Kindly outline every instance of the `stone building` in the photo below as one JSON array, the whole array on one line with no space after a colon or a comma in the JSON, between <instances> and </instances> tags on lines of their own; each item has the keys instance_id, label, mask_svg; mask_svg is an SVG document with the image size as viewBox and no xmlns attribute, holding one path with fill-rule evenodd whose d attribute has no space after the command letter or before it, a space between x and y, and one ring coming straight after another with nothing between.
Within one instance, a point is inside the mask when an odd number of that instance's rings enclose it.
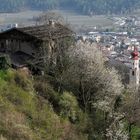
<instances>
[{"instance_id":1,"label":"stone building","mask_svg":"<svg viewBox=\"0 0 140 140\"><path fill-rule=\"evenodd\" d=\"M3 54L8 54L11 60L12 65L15 67L21 67L25 66L30 62L32 61L33 62L39 67L39 60L50 61L55 54L56 54L58 47L62 47L60 46L64 45L65 40L67 40L72 37L73 32L68 28L67 27L57 23L54 23L50 22L49 24L45 25L36 26L20 28L13 28L4 32L0 33L0 53Z\"/></svg>"}]
</instances>

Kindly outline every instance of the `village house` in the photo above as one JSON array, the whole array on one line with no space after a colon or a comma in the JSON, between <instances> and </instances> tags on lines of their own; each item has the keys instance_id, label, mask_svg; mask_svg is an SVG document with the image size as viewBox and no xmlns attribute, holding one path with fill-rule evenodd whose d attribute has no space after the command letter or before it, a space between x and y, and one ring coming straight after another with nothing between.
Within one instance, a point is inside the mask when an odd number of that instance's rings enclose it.
<instances>
[{"instance_id":1,"label":"village house","mask_svg":"<svg viewBox=\"0 0 140 140\"><path fill-rule=\"evenodd\" d=\"M52 21L50 21L49 24L45 25L36 26L19 28L13 28L8 30L1 33L0 34L0 53L9 55L11 62L14 67L21 67L25 66L31 61L35 63L36 63L37 66L39 66L39 60L37 63L37 60L42 59L44 59L44 61L51 59L52 55L57 51L57 47L63 45L63 41L68 38L71 37L73 32L68 28L67 27L57 23L55 23ZM42 54L45 53L47 54Z\"/></svg>"}]
</instances>

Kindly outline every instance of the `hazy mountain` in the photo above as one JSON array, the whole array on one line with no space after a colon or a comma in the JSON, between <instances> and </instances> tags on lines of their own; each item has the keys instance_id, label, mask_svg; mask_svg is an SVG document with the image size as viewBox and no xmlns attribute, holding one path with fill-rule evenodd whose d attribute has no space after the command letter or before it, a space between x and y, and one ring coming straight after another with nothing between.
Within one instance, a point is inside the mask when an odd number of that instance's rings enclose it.
<instances>
[{"instance_id":1,"label":"hazy mountain","mask_svg":"<svg viewBox=\"0 0 140 140\"><path fill-rule=\"evenodd\" d=\"M15 12L21 10L28 9L26 8L32 9L45 10L59 8L70 9L74 9L78 12L85 14L110 14L114 13L117 14L124 13L128 13L132 11L137 8L139 8L140 4L139 0L0 0L0 11L3 12Z\"/></svg>"}]
</instances>

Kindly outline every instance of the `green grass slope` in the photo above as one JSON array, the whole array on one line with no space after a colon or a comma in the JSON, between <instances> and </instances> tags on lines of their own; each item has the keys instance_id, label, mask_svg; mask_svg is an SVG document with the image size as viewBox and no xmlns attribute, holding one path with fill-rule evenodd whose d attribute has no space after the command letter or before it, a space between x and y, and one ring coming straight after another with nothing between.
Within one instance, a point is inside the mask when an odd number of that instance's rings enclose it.
<instances>
[{"instance_id":1,"label":"green grass slope","mask_svg":"<svg viewBox=\"0 0 140 140\"><path fill-rule=\"evenodd\" d=\"M77 139L86 140L87 136L84 131L86 128L86 123L83 122L87 119L82 112L79 107L76 99L73 95L66 92L62 95L60 95L56 92L53 89L50 85L45 82L44 84L40 84L39 82L35 82L31 76L29 76L22 72L18 72L13 70L9 70L5 71L0 71L0 140L79 140ZM39 89L38 85L42 85L41 89ZM57 104L57 108L54 108L55 104ZM41 94L43 95L38 95Z\"/></svg>"}]
</instances>

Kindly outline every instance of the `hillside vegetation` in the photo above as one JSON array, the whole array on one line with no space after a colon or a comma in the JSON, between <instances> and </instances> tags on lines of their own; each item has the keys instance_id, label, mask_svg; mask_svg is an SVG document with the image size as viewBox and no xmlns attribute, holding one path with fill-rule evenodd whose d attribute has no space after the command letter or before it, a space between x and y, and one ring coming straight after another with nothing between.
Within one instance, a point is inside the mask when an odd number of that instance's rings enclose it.
<instances>
[{"instance_id":1,"label":"hillside vegetation","mask_svg":"<svg viewBox=\"0 0 140 140\"><path fill-rule=\"evenodd\" d=\"M86 140L86 135L82 132L86 127L86 123L84 123L86 118L84 114L79 107L75 96L70 93L65 92L63 95L61 95L54 91L53 86L52 88L46 80L44 87L40 87L46 98L45 98L37 93L34 83L35 82L32 78L27 76L25 73L15 71L10 69L6 71L0 71L0 119L0 140L58 140L78 140L76 139ZM68 118L71 118L71 120L76 121L77 117L79 119L77 124L72 124ZM53 100L57 107L53 107Z\"/></svg>"},{"instance_id":2,"label":"hillside vegetation","mask_svg":"<svg viewBox=\"0 0 140 140\"><path fill-rule=\"evenodd\" d=\"M128 140L129 137L132 140L139 140L140 134L139 115L139 95L137 96L137 92L125 89L118 74L117 74L116 70L106 67L104 58L101 52L96 48L96 44L91 44L78 42L74 48L69 48L65 55L61 56L61 62L59 61L57 66L53 68L53 75L48 75L47 72L44 76L40 75L32 75L22 70L14 70L6 67L0 70L0 140L95 140L118 140Z\"/></svg>"},{"instance_id":3,"label":"hillside vegetation","mask_svg":"<svg viewBox=\"0 0 140 140\"><path fill-rule=\"evenodd\" d=\"M0 0L1 5L0 6L0 11L3 12L14 12L26 9L29 9L48 10L57 8L72 9L84 14L113 14L113 13L117 14L128 13L134 10L135 9L139 8L140 4L139 0L58 0L21 0Z\"/></svg>"}]
</instances>

